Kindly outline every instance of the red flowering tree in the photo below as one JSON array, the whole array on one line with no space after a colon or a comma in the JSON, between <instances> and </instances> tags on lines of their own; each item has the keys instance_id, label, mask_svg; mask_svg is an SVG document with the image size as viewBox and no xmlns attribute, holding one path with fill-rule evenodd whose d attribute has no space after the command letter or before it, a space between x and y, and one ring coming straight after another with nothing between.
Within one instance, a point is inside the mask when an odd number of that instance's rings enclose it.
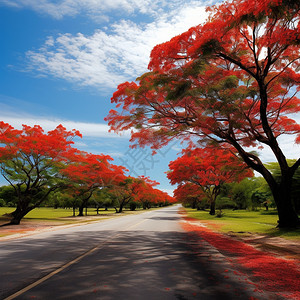
<instances>
[{"instance_id":1,"label":"red flowering tree","mask_svg":"<svg viewBox=\"0 0 300 300\"><path fill-rule=\"evenodd\" d=\"M135 192L133 199L134 201L139 203L142 205L143 209L150 208L153 206L161 206L168 205L172 204L176 202L175 198L172 197L167 193L158 189L154 187L160 184L159 183L150 179L149 177L141 176L138 179L140 180Z\"/></svg>"},{"instance_id":2,"label":"red flowering tree","mask_svg":"<svg viewBox=\"0 0 300 300\"><path fill-rule=\"evenodd\" d=\"M158 204L160 206L164 206L171 205L177 202L176 198L169 195L167 192L159 190L160 189L153 189L154 191L155 201L152 203Z\"/></svg>"},{"instance_id":3,"label":"red flowering tree","mask_svg":"<svg viewBox=\"0 0 300 300\"><path fill-rule=\"evenodd\" d=\"M300 142L300 125L289 114L299 113L300 101L298 97L300 78L298 71L300 62L299 41L300 43L299 1L271 0L236 0L213 7L209 17L205 23L197 26L163 44L156 46L152 51L149 67L151 71L140 77L137 83L122 83L111 99L122 111L112 110L107 118L112 130L119 131L135 128L132 134L132 140L142 146L149 145L156 149L165 145L175 137L195 143L195 136L203 147L213 144L223 145L228 144L233 146L246 163L265 178L271 189L278 209L279 227L294 227L300 223L291 201L291 184L293 175L300 164L300 158L290 167L278 142L278 137L286 134L295 135L295 142ZM274 154L280 167L281 180L277 182L258 156L248 149L251 147L269 147Z\"/></svg>"},{"instance_id":4,"label":"red flowering tree","mask_svg":"<svg viewBox=\"0 0 300 300\"><path fill-rule=\"evenodd\" d=\"M115 209L117 213L121 213L126 205L131 202L141 203L144 208L149 208L153 205L166 204L170 204L175 202L175 199L164 192L154 188L158 183L149 179L150 178L142 176L137 178L129 176L115 184L110 188L109 187L108 192L114 200L115 204Z\"/></svg>"},{"instance_id":5,"label":"red flowering tree","mask_svg":"<svg viewBox=\"0 0 300 300\"><path fill-rule=\"evenodd\" d=\"M23 125L23 130L17 130L8 124L0 121L0 166L2 175L9 183L13 187L18 199L16 210L11 213L12 218L9 224L19 224L22 218L29 212L43 203L51 192L62 186L63 180L59 172L59 165L64 160L71 148L72 140L75 136L82 136L77 130L68 131L61 125L57 126L54 130L44 133L43 129L37 125L33 127Z\"/></svg>"},{"instance_id":6,"label":"red flowering tree","mask_svg":"<svg viewBox=\"0 0 300 300\"><path fill-rule=\"evenodd\" d=\"M111 164L110 161L114 160L110 156L102 154L100 156L75 149L67 156L61 171L67 179L69 183L68 189L70 194L80 202L79 209L79 216L83 216L83 211L92 195L97 190L112 186L117 184L125 178L124 172L127 170L124 167Z\"/></svg>"},{"instance_id":7,"label":"red flowering tree","mask_svg":"<svg viewBox=\"0 0 300 300\"><path fill-rule=\"evenodd\" d=\"M142 205L143 209L150 208L152 204L157 204L158 198L158 196L154 187L155 186L159 185L159 183L155 181L151 180L147 177L142 176L138 178L142 179L141 180L136 190L136 192L134 196L134 201L139 203Z\"/></svg>"},{"instance_id":8,"label":"red flowering tree","mask_svg":"<svg viewBox=\"0 0 300 300\"><path fill-rule=\"evenodd\" d=\"M220 188L224 183L237 182L247 177L253 176L253 173L246 164L233 153L231 151L218 148L198 148L193 150L188 149L183 151L183 155L169 164L170 172L168 172L167 176L170 180L171 184L181 184L191 183L200 187L205 194L210 204L210 214L215 215L215 207L216 199L220 192Z\"/></svg>"},{"instance_id":9,"label":"red flowering tree","mask_svg":"<svg viewBox=\"0 0 300 300\"><path fill-rule=\"evenodd\" d=\"M114 207L116 211L116 213L120 213L123 212L124 207L130 202L135 200L136 193L137 193L143 181L142 179L131 177L130 176L126 177L124 176L123 180L119 181L119 182L108 189L108 192L111 196L114 201Z\"/></svg>"},{"instance_id":10,"label":"red flowering tree","mask_svg":"<svg viewBox=\"0 0 300 300\"><path fill-rule=\"evenodd\" d=\"M204 198L206 198L206 196L202 189L201 189L199 185L194 184L194 183L187 182L185 183L180 183L176 189L174 191L174 196L177 201L186 204L190 205L192 209L199 208L203 202Z\"/></svg>"}]
</instances>

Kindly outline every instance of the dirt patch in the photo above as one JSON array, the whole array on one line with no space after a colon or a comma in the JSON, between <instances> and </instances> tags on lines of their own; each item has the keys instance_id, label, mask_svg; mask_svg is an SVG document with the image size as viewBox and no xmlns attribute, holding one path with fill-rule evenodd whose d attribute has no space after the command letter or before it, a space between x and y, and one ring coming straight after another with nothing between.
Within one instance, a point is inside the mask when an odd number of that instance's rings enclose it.
<instances>
[{"instance_id":1,"label":"dirt patch","mask_svg":"<svg viewBox=\"0 0 300 300\"><path fill-rule=\"evenodd\" d=\"M250 244L261 250L272 252L283 256L286 258L292 259L296 259L300 261L300 242L295 241L291 241L283 238L277 237L271 237L259 235L252 235L250 239L249 237L243 239L245 242Z\"/></svg>"},{"instance_id":2,"label":"dirt patch","mask_svg":"<svg viewBox=\"0 0 300 300\"><path fill-rule=\"evenodd\" d=\"M3 240L11 239L20 237L45 231L55 230L59 227L65 226L67 224L60 222L43 222L29 221L25 221L19 225L15 225L3 226L0 227L0 241ZM6 223L1 222L1 223L5 224Z\"/></svg>"},{"instance_id":3,"label":"dirt patch","mask_svg":"<svg viewBox=\"0 0 300 300\"><path fill-rule=\"evenodd\" d=\"M106 214L108 215L103 215L99 216L94 216L74 217L70 217L64 218L60 221L48 220L33 220L23 219L19 225L14 225L2 226L9 222L9 218L5 217L0 217L0 241L8 240L39 233L41 232L58 230L59 229L73 226L77 226L85 224L92 222L98 222L113 216Z\"/></svg>"}]
</instances>

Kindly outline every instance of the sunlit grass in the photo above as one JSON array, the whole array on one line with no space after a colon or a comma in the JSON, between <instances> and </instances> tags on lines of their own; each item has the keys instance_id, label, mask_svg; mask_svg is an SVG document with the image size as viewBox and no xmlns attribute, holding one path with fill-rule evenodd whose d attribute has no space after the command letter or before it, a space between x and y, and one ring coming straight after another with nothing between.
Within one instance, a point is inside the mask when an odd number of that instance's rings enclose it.
<instances>
[{"instance_id":1,"label":"sunlit grass","mask_svg":"<svg viewBox=\"0 0 300 300\"><path fill-rule=\"evenodd\" d=\"M22 220L21 222L31 221L40 222L52 221L57 222L66 223L89 222L95 220L101 219L101 220L115 216L119 216L129 214L134 214L146 211L142 209L139 209L132 211L126 209L120 214L116 214L115 209L111 208L105 211L103 207L99 210L99 215L95 208L88 208L86 217L86 211L84 210L84 217L78 217L78 210L75 211L75 217L73 217L73 209L66 209L60 208L56 209L48 207L40 207L42 208L37 208L28 213ZM0 220L3 215L13 212L16 209L12 207L0 207ZM88 217L92 217L92 219Z\"/></svg>"},{"instance_id":2,"label":"sunlit grass","mask_svg":"<svg viewBox=\"0 0 300 300\"><path fill-rule=\"evenodd\" d=\"M37 208L28 213L24 218L25 219L46 219L51 220L61 218L73 217L73 209L66 209L60 208L56 209L52 208L40 207L42 208ZM16 208L6 207L0 207L0 215L13 212ZM91 208L87 210L89 216L97 215L96 210L92 208ZM101 214L108 214L115 213L115 210L111 210L105 211L102 209L98 212ZM78 212L76 209L76 214L77 216Z\"/></svg>"},{"instance_id":3,"label":"sunlit grass","mask_svg":"<svg viewBox=\"0 0 300 300\"><path fill-rule=\"evenodd\" d=\"M209 227L216 230L227 233L230 233L238 235L257 234L261 234L273 236L281 236L287 238L300 239L300 229L294 230L284 230L276 228L278 217L276 211L272 210L268 211L254 211L236 210L237 211L230 210L222 210L223 214L221 218L214 216L209 215L208 211L198 211L193 209L187 208L188 217L190 217L201 220Z\"/></svg>"}]
</instances>

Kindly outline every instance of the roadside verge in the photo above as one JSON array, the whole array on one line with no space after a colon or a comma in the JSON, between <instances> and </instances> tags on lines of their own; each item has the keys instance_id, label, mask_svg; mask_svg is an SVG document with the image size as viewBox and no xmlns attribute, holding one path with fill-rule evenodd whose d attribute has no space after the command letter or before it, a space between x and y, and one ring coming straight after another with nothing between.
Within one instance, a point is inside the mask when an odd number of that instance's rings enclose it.
<instances>
[{"instance_id":1,"label":"roadside verge","mask_svg":"<svg viewBox=\"0 0 300 300\"><path fill-rule=\"evenodd\" d=\"M193 232L217 249L218 251L226 256L228 261L235 265L238 265L240 270L245 273L249 277L256 287L257 291L266 291L274 293L279 297L283 297L289 299L300 300L300 288L299 284L300 280L300 264L298 258L289 259L278 254L272 253L265 249L262 250L255 247L253 241L251 245L251 239L247 241L234 238L219 232L214 231L201 222L201 221L183 216L181 224L184 230L188 232ZM260 240L262 245L262 240Z\"/></svg>"}]
</instances>

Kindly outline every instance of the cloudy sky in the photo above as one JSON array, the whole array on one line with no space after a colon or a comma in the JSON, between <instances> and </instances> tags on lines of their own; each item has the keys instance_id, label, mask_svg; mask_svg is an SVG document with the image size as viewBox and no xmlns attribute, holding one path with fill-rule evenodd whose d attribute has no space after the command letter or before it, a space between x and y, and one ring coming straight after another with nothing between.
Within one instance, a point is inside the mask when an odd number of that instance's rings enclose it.
<instances>
[{"instance_id":1,"label":"cloudy sky","mask_svg":"<svg viewBox=\"0 0 300 300\"><path fill-rule=\"evenodd\" d=\"M216 1L166 0L0 0L0 36L1 42L0 69L0 120L7 122L17 128L24 124L30 125L39 124L46 130L51 130L61 123L69 129L76 128L82 132L84 138L76 141L76 147L89 152L109 154L115 159L115 163L124 165L129 169L132 176L144 175L161 182L161 189L170 191L172 189L164 173L168 168L169 161L174 160L180 149L180 143L174 143L158 152L153 158L149 149L129 150L129 135L125 133L121 136L108 132L108 126L103 120L112 107L110 99L118 84L126 81L130 81L147 71L150 51L155 45L163 42L195 25L203 22L206 18L205 6L217 3ZM292 153L299 151L288 140L284 140L287 149ZM268 161L272 160L268 153L264 156Z\"/></svg>"}]
</instances>

